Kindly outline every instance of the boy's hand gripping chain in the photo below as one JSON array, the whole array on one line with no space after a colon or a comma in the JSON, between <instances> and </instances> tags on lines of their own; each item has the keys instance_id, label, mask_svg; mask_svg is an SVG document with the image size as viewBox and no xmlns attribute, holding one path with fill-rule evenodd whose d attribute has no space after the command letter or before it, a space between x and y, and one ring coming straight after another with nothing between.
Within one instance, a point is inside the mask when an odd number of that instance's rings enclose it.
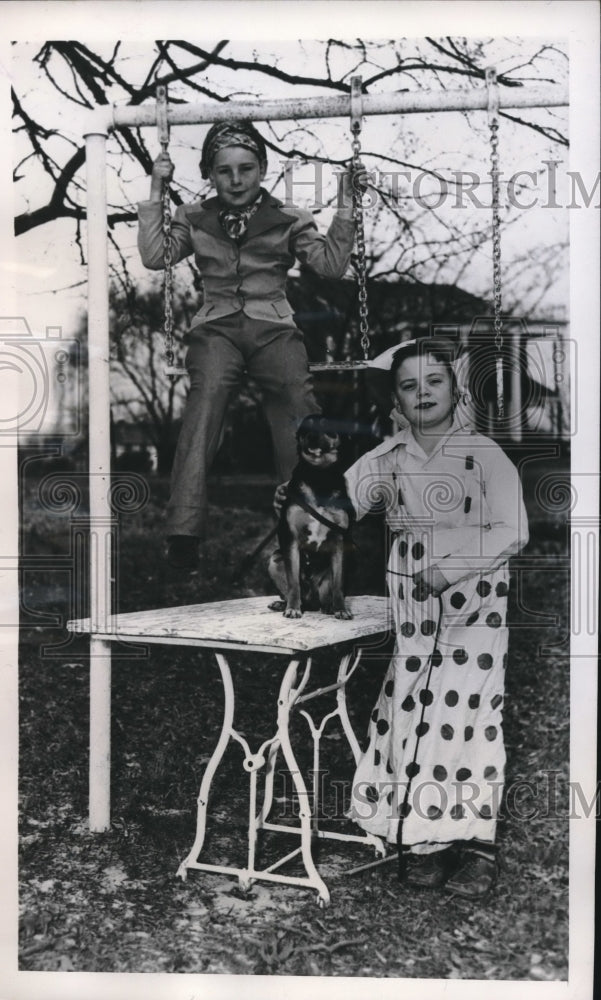
<instances>
[{"instance_id":1,"label":"boy's hand gripping chain","mask_svg":"<svg viewBox=\"0 0 601 1000\"><path fill-rule=\"evenodd\" d=\"M485 76L488 93L488 113L491 147L491 173L492 237L493 274L494 338L496 353L496 380L497 416L500 421L504 419L504 400L502 348L503 344L501 310L501 252L500 229L498 132L499 126L499 101L496 71L493 67L488 67L485 72Z\"/></svg>"}]
</instances>

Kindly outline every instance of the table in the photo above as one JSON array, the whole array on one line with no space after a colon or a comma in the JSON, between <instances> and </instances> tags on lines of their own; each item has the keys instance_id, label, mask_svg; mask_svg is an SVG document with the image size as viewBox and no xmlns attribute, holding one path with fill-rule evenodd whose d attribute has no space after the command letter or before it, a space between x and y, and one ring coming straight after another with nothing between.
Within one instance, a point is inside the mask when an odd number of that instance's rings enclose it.
<instances>
[{"instance_id":1,"label":"table","mask_svg":"<svg viewBox=\"0 0 601 1000\"><path fill-rule=\"evenodd\" d=\"M92 631L89 618L68 622L67 627L72 632L89 634L96 640L212 648L221 674L224 691L224 712L220 735L204 772L197 802L196 836L192 847L176 873L185 880L189 869L236 875L243 890L258 880L315 889L320 906L329 904L329 891L317 869L312 852L313 841L321 839L361 843L372 846L380 857L386 855L386 844L372 833L346 834L318 828L319 792L318 786L320 742L326 726L337 718L356 763L361 751L347 712L345 686L359 664L366 639L391 632L389 604L385 597L361 596L347 599L354 619L345 621L314 612L305 613L301 619L288 619L267 607L273 598L261 597L113 615ZM248 843L246 866L241 868L198 861L204 844L211 783L231 739L243 747L243 767L249 778ZM230 650L287 656L275 708L274 733L253 753L247 740L234 726L235 693L231 670L225 653ZM280 752L290 772L299 802L299 822L297 827L270 822L276 761ZM292 712L298 710L307 721L313 742L313 787L310 795L290 741L289 722ZM275 831L300 837L300 845L265 869L256 868L257 837L260 830ZM313 652L340 645L336 682L309 690ZM336 708L323 716L318 724L303 706L325 694L336 690ZM90 800L107 798L110 769L90 770ZM110 704L108 720L98 719L91 700L90 729L110 742ZM300 854L306 875L287 875L278 870ZM257 802L257 776L262 767L266 767L263 801Z\"/></svg>"}]
</instances>

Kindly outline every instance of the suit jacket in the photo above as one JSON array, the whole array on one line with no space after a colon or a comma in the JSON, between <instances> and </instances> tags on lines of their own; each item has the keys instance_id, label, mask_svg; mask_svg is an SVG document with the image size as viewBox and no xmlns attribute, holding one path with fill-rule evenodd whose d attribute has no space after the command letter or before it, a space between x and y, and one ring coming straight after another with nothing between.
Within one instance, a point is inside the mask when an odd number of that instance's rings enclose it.
<instances>
[{"instance_id":1,"label":"suit jacket","mask_svg":"<svg viewBox=\"0 0 601 1000\"><path fill-rule=\"evenodd\" d=\"M242 310L252 319L280 321L291 318L293 312L285 292L287 272L297 259L323 277L342 277L349 263L354 240L354 222L340 215L335 216L325 236L320 233L311 213L286 206L263 191L263 200L258 210L251 218L244 238L238 243L227 236L219 221L220 205L217 198L178 207L172 221L173 259L174 263L193 253L203 279L204 303L191 322L195 326ZM145 201L138 204L139 221L138 244L143 264L150 269L164 268L163 249L162 210L160 202Z\"/></svg>"}]
</instances>

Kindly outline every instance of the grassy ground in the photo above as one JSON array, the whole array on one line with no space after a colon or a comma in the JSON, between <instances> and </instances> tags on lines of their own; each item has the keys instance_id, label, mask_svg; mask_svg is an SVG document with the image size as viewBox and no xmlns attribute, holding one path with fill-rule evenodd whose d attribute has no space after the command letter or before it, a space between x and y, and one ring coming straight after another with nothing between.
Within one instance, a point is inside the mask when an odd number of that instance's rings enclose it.
<instances>
[{"instance_id":1,"label":"grassy ground","mask_svg":"<svg viewBox=\"0 0 601 1000\"><path fill-rule=\"evenodd\" d=\"M318 865L333 894L330 909L317 909L312 892L258 883L245 895L232 879L192 872L184 884L174 874L193 843L198 782L220 726L221 686L209 653L152 646L150 658L115 658L113 676L113 827L108 834L91 836L86 827L88 672L86 640L75 639L65 648L64 620L82 613L73 604L73 582L56 560L69 552L70 514L42 509L36 482L29 483L24 495L24 601L20 681L21 889L21 969L123 972L180 972L478 979L564 979L567 975L567 893L568 661L561 641L566 625L567 586L562 518L531 507L534 532L527 556L538 556L537 566L516 563L510 613L513 621L505 721L510 799L506 802L499 828L502 868L497 887L487 901L471 904L443 894L399 886L393 862L345 879L343 867L373 860L370 850L320 844ZM240 552L249 551L272 523L265 507L271 489L225 482L218 488L200 573L187 579L166 573L160 540L164 484L151 484L151 498L142 510L120 516L118 607L122 611L205 601L267 592L261 561L238 587L230 583ZM212 860L241 862L248 797L238 749L229 750L213 794L216 821L209 826L207 853ZM238 726L256 747L270 732L264 728L264 703L275 698L280 669L276 658L233 657L244 699ZM372 656L352 683L350 695L358 734L364 732L386 660ZM384 578L375 525L362 531L355 593L378 592ZM351 777L338 734L332 729L325 740L327 769L338 778ZM302 757L307 747L307 731L297 726L293 735ZM285 809L285 780L280 774L276 783L277 808ZM290 850L284 836L273 845L266 836L265 852ZM35 554L49 559L48 569L27 562ZM550 793L557 808L547 808Z\"/></svg>"}]
</instances>

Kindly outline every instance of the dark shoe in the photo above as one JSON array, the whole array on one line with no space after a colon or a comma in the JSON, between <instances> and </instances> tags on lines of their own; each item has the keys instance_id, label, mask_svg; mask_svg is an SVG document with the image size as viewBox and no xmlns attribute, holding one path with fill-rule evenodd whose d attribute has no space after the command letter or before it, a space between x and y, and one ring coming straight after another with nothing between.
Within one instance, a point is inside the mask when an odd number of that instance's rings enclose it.
<instances>
[{"instance_id":1,"label":"dark shoe","mask_svg":"<svg viewBox=\"0 0 601 1000\"><path fill-rule=\"evenodd\" d=\"M176 535L168 537L168 544L167 561L172 568L190 571L196 569L199 564L199 539L195 536L191 536Z\"/></svg>"},{"instance_id":2,"label":"dark shoe","mask_svg":"<svg viewBox=\"0 0 601 1000\"><path fill-rule=\"evenodd\" d=\"M458 867L452 876L446 883L446 889L453 894L466 899L479 899L486 895L496 881L497 873L497 864L493 854L481 853L475 850L465 849Z\"/></svg>"},{"instance_id":3,"label":"dark shoe","mask_svg":"<svg viewBox=\"0 0 601 1000\"><path fill-rule=\"evenodd\" d=\"M405 858L405 880L408 884L428 888L437 888L445 883L448 873L448 867L449 853L448 849L420 855L409 853Z\"/></svg>"}]
</instances>

